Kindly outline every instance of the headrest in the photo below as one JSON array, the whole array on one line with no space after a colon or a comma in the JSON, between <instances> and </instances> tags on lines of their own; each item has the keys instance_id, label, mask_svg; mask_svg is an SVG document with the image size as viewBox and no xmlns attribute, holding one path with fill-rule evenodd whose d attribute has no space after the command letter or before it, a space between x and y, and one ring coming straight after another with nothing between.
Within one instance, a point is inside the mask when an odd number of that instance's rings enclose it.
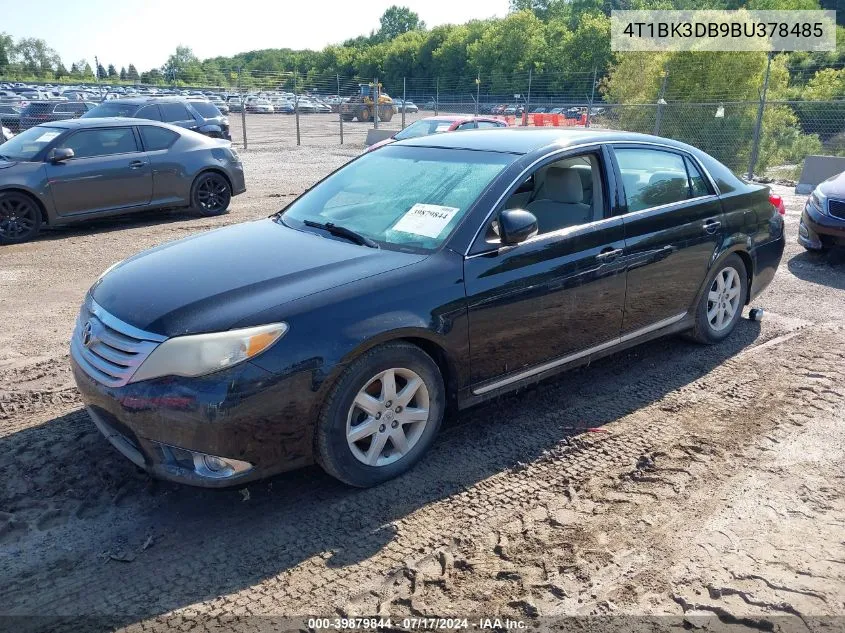
<instances>
[{"instance_id":1,"label":"headrest","mask_svg":"<svg viewBox=\"0 0 845 633\"><path fill-rule=\"evenodd\" d=\"M581 179L576 171L568 168L554 167L550 167L546 170L544 189L544 197L559 203L574 204L581 203L583 199L583 188Z\"/></svg>"}]
</instances>

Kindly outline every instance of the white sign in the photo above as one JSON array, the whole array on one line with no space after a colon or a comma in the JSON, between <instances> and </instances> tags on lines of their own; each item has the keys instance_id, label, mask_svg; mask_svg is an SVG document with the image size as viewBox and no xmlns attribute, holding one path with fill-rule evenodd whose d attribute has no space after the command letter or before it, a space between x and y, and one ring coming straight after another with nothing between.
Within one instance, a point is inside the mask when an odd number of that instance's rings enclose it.
<instances>
[{"instance_id":1,"label":"white sign","mask_svg":"<svg viewBox=\"0 0 845 633\"><path fill-rule=\"evenodd\" d=\"M453 207L418 203L412 206L397 222L392 228L392 230L434 238L438 237L460 209Z\"/></svg>"},{"instance_id":2,"label":"white sign","mask_svg":"<svg viewBox=\"0 0 845 633\"><path fill-rule=\"evenodd\" d=\"M46 143L51 141L57 137L62 133L60 132L47 131L40 135L34 142L42 142Z\"/></svg>"}]
</instances>

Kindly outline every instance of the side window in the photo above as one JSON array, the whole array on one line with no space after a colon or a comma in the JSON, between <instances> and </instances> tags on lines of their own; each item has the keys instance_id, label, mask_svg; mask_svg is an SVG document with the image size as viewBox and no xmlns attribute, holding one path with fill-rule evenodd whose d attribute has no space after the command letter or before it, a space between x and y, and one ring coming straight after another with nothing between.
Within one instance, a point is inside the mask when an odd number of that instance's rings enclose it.
<instances>
[{"instance_id":1,"label":"side window","mask_svg":"<svg viewBox=\"0 0 845 633\"><path fill-rule=\"evenodd\" d=\"M461 131L465 130L474 129L476 128L476 123L473 121L469 122L468 122L460 124L456 129L457 130L461 130Z\"/></svg>"},{"instance_id":2,"label":"side window","mask_svg":"<svg viewBox=\"0 0 845 633\"><path fill-rule=\"evenodd\" d=\"M689 176L692 197L698 197L712 194L705 179L695 164L686 157L685 160Z\"/></svg>"},{"instance_id":3,"label":"side window","mask_svg":"<svg viewBox=\"0 0 845 633\"><path fill-rule=\"evenodd\" d=\"M679 154L667 151L635 148L625 149L616 148L615 153L621 174L628 206L628 212L638 211L685 200L691 198L690 189L684 158Z\"/></svg>"},{"instance_id":4,"label":"side window","mask_svg":"<svg viewBox=\"0 0 845 633\"><path fill-rule=\"evenodd\" d=\"M477 121L477 125L479 129L484 129L504 127L496 123L489 121Z\"/></svg>"},{"instance_id":5,"label":"side window","mask_svg":"<svg viewBox=\"0 0 845 633\"><path fill-rule=\"evenodd\" d=\"M157 105L149 105L142 108L136 113L135 118L141 118L151 120L161 121L162 119Z\"/></svg>"},{"instance_id":6,"label":"side window","mask_svg":"<svg viewBox=\"0 0 845 633\"><path fill-rule=\"evenodd\" d=\"M63 104L59 104L55 107L54 112L57 113L71 113L75 111L72 108L72 104L65 103Z\"/></svg>"},{"instance_id":7,"label":"side window","mask_svg":"<svg viewBox=\"0 0 845 633\"><path fill-rule=\"evenodd\" d=\"M63 143L62 147L73 149L75 158L82 158L136 152L138 148L132 127L120 128L110 128L92 129L79 131L71 136Z\"/></svg>"},{"instance_id":8,"label":"side window","mask_svg":"<svg viewBox=\"0 0 845 633\"><path fill-rule=\"evenodd\" d=\"M154 151L167 149L173 144L178 137L178 134L170 130L158 127L150 126L140 126L140 132L144 146L147 151Z\"/></svg>"},{"instance_id":9,"label":"side window","mask_svg":"<svg viewBox=\"0 0 845 633\"><path fill-rule=\"evenodd\" d=\"M162 120L166 122L171 122L193 120L194 118L183 104L179 103L163 103L159 105L162 113Z\"/></svg>"},{"instance_id":10,"label":"side window","mask_svg":"<svg viewBox=\"0 0 845 633\"><path fill-rule=\"evenodd\" d=\"M570 227L585 224L602 219L605 214L605 199L602 174L602 162L599 154L592 152L575 156L570 156L540 167L528 179L521 183L504 205L505 209L522 208L532 213L538 219L538 234L549 233Z\"/></svg>"}]
</instances>

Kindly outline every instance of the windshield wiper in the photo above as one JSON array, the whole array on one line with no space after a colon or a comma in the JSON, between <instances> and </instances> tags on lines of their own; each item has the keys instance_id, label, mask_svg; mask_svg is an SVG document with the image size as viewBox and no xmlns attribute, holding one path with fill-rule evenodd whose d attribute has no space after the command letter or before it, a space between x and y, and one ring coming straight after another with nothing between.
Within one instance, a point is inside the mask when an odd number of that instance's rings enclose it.
<instances>
[{"instance_id":1,"label":"windshield wiper","mask_svg":"<svg viewBox=\"0 0 845 633\"><path fill-rule=\"evenodd\" d=\"M358 244L378 249L379 245L373 240L352 230L342 226L339 226L331 222L322 223L304 219L303 223L307 226L324 230L333 235L346 238Z\"/></svg>"}]
</instances>

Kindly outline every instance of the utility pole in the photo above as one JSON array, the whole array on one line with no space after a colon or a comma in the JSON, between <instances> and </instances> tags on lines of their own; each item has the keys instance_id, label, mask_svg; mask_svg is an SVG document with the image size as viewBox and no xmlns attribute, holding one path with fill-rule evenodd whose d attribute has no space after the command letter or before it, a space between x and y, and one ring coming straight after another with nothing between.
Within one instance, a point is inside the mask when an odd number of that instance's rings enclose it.
<instances>
[{"instance_id":1,"label":"utility pole","mask_svg":"<svg viewBox=\"0 0 845 633\"><path fill-rule=\"evenodd\" d=\"M294 69L294 83L295 105L295 118L296 130L297 146L301 145L300 130L300 122L299 103L298 105L299 97L297 83L298 71Z\"/></svg>"},{"instance_id":2,"label":"utility pole","mask_svg":"<svg viewBox=\"0 0 845 633\"><path fill-rule=\"evenodd\" d=\"M401 126L403 130L406 126L405 122L407 94L406 93L406 77L403 76L403 101Z\"/></svg>"},{"instance_id":3,"label":"utility pole","mask_svg":"<svg viewBox=\"0 0 845 633\"><path fill-rule=\"evenodd\" d=\"M96 81L98 84L100 79L99 74L99 64L97 55L95 55L95 67L94 69Z\"/></svg>"},{"instance_id":4,"label":"utility pole","mask_svg":"<svg viewBox=\"0 0 845 633\"><path fill-rule=\"evenodd\" d=\"M439 103L439 76L436 80L436 91L435 104L434 111L436 117L438 115Z\"/></svg>"}]
</instances>

